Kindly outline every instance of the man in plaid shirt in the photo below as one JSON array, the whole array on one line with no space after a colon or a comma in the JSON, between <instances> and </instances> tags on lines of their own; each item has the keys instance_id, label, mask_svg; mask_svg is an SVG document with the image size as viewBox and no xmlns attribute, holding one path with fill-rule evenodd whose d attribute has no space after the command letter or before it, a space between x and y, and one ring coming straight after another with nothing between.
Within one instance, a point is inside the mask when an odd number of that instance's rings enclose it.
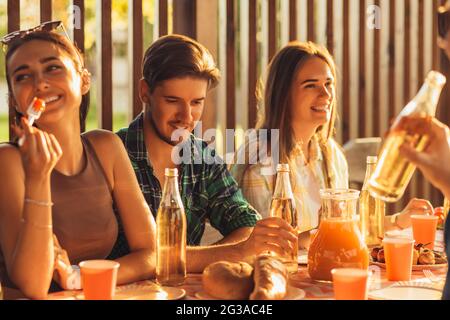
<instances>
[{"instance_id":1,"label":"man in plaid shirt","mask_svg":"<svg viewBox=\"0 0 450 320\"><path fill-rule=\"evenodd\" d=\"M201 272L208 264L220 260L238 261L248 259L261 252L269 250L282 254L293 246L292 242L297 241L293 228L280 218L271 218L260 220L260 216L247 202L223 162L205 142L194 137L191 133L202 115L207 91L217 84L219 77L219 72L211 55L205 47L188 37L177 35L170 35L161 38L152 44L145 53L143 64L143 78L140 82L140 97L144 104L144 111L134 119L128 128L122 129L117 133L123 142L127 150L142 191L153 214L156 215L162 195L165 168L178 168L180 176L180 191L187 219L187 272ZM225 237L213 246L199 246L205 227L206 220ZM174 148L183 146L182 163L176 163L173 158ZM180 135L177 139L171 138L176 134Z\"/></svg>"}]
</instances>

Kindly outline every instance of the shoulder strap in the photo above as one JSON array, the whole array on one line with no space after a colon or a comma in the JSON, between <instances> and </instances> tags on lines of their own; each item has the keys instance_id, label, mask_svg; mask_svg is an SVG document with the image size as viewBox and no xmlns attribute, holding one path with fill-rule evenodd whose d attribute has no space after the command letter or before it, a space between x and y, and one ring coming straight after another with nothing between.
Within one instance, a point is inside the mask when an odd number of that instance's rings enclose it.
<instances>
[{"instance_id":1,"label":"shoulder strap","mask_svg":"<svg viewBox=\"0 0 450 320\"><path fill-rule=\"evenodd\" d=\"M93 157L92 158L96 163L101 170L100 170L102 175L104 178L110 192L112 195L113 190L112 186L107 176L101 163L99 159L96 151L89 139L85 135L81 135L81 138L88 150L88 151L92 151L91 153Z\"/></svg>"}]
</instances>

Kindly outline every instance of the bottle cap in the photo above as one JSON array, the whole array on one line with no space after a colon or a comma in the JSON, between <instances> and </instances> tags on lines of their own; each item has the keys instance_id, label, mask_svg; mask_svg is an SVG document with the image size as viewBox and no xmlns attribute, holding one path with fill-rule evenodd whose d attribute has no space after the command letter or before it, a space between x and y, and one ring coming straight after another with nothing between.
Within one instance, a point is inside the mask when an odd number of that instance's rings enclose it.
<instances>
[{"instance_id":1,"label":"bottle cap","mask_svg":"<svg viewBox=\"0 0 450 320\"><path fill-rule=\"evenodd\" d=\"M288 172L290 171L289 164L278 164L277 167L277 172Z\"/></svg>"},{"instance_id":2,"label":"bottle cap","mask_svg":"<svg viewBox=\"0 0 450 320\"><path fill-rule=\"evenodd\" d=\"M376 164L378 159L377 160L377 156L367 156L366 160L367 164Z\"/></svg>"},{"instance_id":3,"label":"bottle cap","mask_svg":"<svg viewBox=\"0 0 450 320\"><path fill-rule=\"evenodd\" d=\"M165 176L170 177L177 177L178 175L178 169L176 168L166 168L165 171Z\"/></svg>"}]
</instances>

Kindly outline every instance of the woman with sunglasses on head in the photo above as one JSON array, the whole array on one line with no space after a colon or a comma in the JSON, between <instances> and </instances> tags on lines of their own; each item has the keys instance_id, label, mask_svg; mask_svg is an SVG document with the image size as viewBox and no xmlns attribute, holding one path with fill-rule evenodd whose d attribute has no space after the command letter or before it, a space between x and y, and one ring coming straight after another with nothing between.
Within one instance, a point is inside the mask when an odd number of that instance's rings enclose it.
<instances>
[{"instance_id":1,"label":"woman with sunglasses on head","mask_svg":"<svg viewBox=\"0 0 450 320\"><path fill-rule=\"evenodd\" d=\"M91 78L79 51L69 39L53 30L36 28L31 31L18 33L2 38L7 47L5 59L10 108L15 111L18 124L14 129L17 137L24 137L22 144L5 144L0 146L0 208L0 274L3 286L16 286L29 298L45 298L54 278L63 289L72 285L68 280L73 274L70 264L77 265L81 260L100 259L113 259L120 263L117 282L121 284L151 278L155 273L155 222L141 193L123 144L117 136L108 131L96 130L79 135L86 119ZM46 103L46 109L32 127L26 117L28 107L35 97L41 99ZM117 241L119 233L124 233L126 241Z\"/></svg>"},{"instance_id":2,"label":"woman with sunglasses on head","mask_svg":"<svg viewBox=\"0 0 450 320\"><path fill-rule=\"evenodd\" d=\"M320 216L320 201L319 190L326 188L348 188L348 166L341 148L333 138L335 120L337 116L336 95L336 69L334 60L327 49L311 42L305 43L294 41L282 48L274 57L269 66L264 92L264 107L260 109L259 117L256 129L279 129L279 145L275 151L279 151L279 163L288 163L290 168L290 179L297 208L300 218L299 233L299 247L309 247L309 231L318 227ZM238 152L231 171L242 189L244 195L263 217L268 217L276 176L276 157L271 149L267 158L258 158L257 151L273 145L270 134L267 140L248 139ZM412 199L402 212L385 219L385 229L404 228L411 226L410 214L423 214L433 209L428 201L420 199Z\"/></svg>"}]
</instances>

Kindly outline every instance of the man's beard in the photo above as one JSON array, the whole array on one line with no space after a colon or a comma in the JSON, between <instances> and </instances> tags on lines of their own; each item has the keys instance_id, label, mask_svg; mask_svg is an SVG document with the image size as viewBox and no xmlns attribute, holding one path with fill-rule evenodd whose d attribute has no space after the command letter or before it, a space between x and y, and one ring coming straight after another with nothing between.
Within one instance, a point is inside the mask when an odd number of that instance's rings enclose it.
<instances>
[{"instance_id":1,"label":"man's beard","mask_svg":"<svg viewBox=\"0 0 450 320\"><path fill-rule=\"evenodd\" d=\"M159 139L160 139L168 144L172 146L176 146L184 141L184 139L176 141L171 140L171 138L168 138L163 135L159 130L154 120L153 116L151 112L148 112L149 118L150 123Z\"/></svg>"}]
</instances>

